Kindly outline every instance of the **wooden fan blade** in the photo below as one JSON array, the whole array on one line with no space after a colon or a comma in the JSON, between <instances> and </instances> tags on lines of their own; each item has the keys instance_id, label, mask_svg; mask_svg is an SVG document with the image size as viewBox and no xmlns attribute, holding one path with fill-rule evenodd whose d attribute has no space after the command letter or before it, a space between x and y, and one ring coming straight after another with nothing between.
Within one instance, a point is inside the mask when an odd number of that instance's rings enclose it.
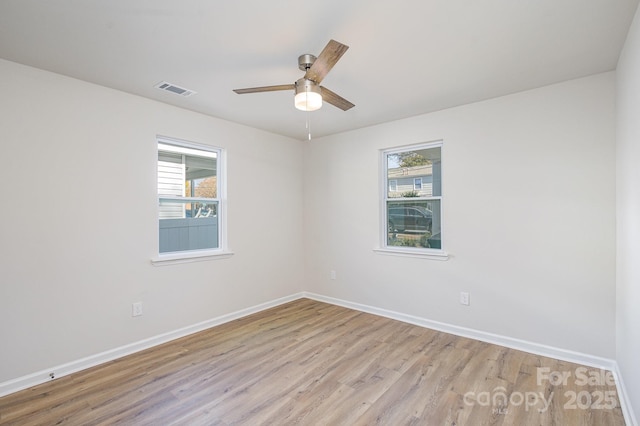
<instances>
[{"instance_id":1,"label":"wooden fan blade","mask_svg":"<svg viewBox=\"0 0 640 426\"><path fill-rule=\"evenodd\" d=\"M306 72L304 78L311 80L319 84L342 56L350 46L348 46L340 43L332 39L325 47L310 68Z\"/></svg>"},{"instance_id":2,"label":"wooden fan blade","mask_svg":"<svg viewBox=\"0 0 640 426\"><path fill-rule=\"evenodd\" d=\"M355 105L347 100L328 89L320 85L321 90L321 94L324 101L329 103L345 111L346 111L355 106Z\"/></svg>"},{"instance_id":3,"label":"wooden fan blade","mask_svg":"<svg viewBox=\"0 0 640 426\"><path fill-rule=\"evenodd\" d=\"M261 92L281 91L286 90L295 90L295 84L286 84L288 85L283 85L267 86L251 88L237 89L232 90L238 94L256 93Z\"/></svg>"}]
</instances>

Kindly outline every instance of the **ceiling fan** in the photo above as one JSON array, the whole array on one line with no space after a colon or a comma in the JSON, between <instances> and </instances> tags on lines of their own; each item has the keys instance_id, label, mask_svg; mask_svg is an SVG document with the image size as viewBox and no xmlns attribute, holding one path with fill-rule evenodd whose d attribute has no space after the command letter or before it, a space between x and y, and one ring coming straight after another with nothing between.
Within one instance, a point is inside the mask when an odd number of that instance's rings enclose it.
<instances>
[{"instance_id":1,"label":"ceiling fan","mask_svg":"<svg viewBox=\"0 0 640 426\"><path fill-rule=\"evenodd\" d=\"M298 57L299 70L305 71L305 75L292 84L279 85L240 89L235 89L234 93L241 94L288 90L294 90L295 94L294 100L296 108L305 111L311 111L319 109L325 101L345 111L355 106L354 104L333 92L325 87L320 85L321 82L349 47L334 40L330 40L318 57L310 54L304 54Z\"/></svg>"}]
</instances>

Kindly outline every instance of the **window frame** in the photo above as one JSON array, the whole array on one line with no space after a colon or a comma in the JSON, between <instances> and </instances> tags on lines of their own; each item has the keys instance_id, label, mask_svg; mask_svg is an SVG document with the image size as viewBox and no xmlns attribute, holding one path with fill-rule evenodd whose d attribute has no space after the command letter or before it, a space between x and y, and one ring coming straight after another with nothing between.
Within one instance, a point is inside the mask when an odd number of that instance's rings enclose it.
<instances>
[{"instance_id":1,"label":"window frame","mask_svg":"<svg viewBox=\"0 0 640 426\"><path fill-rule=\"evenodd\" d=\"M388 148L380 150L379 164L380 182L379 186L380 190L380 200L379 205L380 209L379 242L379 246L374 249L376 253L412 257L423 258L435 260L448 260L449 254L445 251L443 241L440 248L392 246L388 244L388 203L391 198L389 196L389 182L394 179L388 179L388 156L400 153L435 148L440 148L441 168L440 166L441 193L439 196L419 197L411 198L422 201L429 201L438 200L440 204L440 232L444 234L445 211L444 198L443 194L445 194L444 186L443 171L444 144L443 140L437 140L435 141L418 143Z\"/></svg>"},{"instance_id":2,"label":"window frame","mask_svg":"<svg viewBox=\"0 0 640 426\"><path fill-rule=\"evenodd\" d=\"M162 136L156 136L155 165L155 180L156 224L156 238L155 250L156 254L151 260L152 264L157 266L169 264L218 259L230 257L234 253L229 250L227 242L227 208L226 185L226 151L221 147L198 143ZM217 203L217 217L218 247L214 248L188 250L169 252L160 252L160 201L175 198L171 196L158 194L157 184L158 180L158 155L162 144L174 146L188 150L195 150L199 152L210 152L216 154L216 172L217 190L215 198L201 197L175 197L176 200L185 201Z\"/></svg>"}]
</instances>

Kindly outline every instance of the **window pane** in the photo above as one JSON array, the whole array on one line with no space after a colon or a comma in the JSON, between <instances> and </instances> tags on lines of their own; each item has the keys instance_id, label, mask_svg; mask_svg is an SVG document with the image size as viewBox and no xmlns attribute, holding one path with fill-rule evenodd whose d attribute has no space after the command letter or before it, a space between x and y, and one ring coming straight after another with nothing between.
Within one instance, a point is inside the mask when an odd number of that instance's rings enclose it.
<instances>
[{"instance_id":1,"label":"window pane","mask_svg":"<svg viewBox=\"0 0 640 426\"><path fill-rule=\"evenodd\" d=\"M387 179L390 183L392 180L396 181L394 188L389 184L388 198L411 197L424 197L441 196L441 147L435 147L403 152L387 154Z\"/></svg>"},{"instance_id":2,"label":"window pane","mask_svg":"<svg viewBox=\"0 0 640 426\"><path fill-rule=\"evenodd\" d=\"M217 153L197 150L164 144L162 144L158 153L158 195L168 195L182 197L194 197L217 198L218 194L217 163ZM203 155L193 155L199 152Z\"/></svg>"},{"instance_id":3,"label":"window pane","mask_svg":"<svg viewBox=\"0 0 640 426\"><path fill-rule=\"evenodd\" d=\"M211 249L219 247L218 217L218 202L196 202L185 200L161 199L159 205L159 252L161 253L191 250Z\"/></svg>"},{"instance_id":4,"label":"window pane","mask_svg":"<svg viewBox=\"0 0 640 426\"><path fill-rule=\"evenodd\" d=\"M387 201L387 207L388 233L387 242L388 246L397 246L441 249L441 206L440 200L405 200L391 200Z\"/></svg>"}]
</instances>

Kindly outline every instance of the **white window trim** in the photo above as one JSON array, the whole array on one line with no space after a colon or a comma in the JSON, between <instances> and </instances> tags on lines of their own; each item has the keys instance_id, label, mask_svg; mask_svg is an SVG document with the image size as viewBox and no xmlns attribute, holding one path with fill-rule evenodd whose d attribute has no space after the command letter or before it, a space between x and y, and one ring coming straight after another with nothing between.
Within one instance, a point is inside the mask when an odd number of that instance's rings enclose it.
<instances>
[{"instance_id":1,"label":"white window trim","mask_svg":"<svg viewBox=\"0 0 640 426\"><path fill-rule=\"evenodd\" d=\"M445 261L449 259L450 255L445 251L437 249L423 248L419 249L398 247L398 248L385 247L383 248L374 248L373 251L379 254L418 258L424 258L434 260Z\"/></svg>"},{"instance_id":2,"label":"white window trim","mask_svg":"<svg viewBox=\"0 0 640 426\"><path fill-rule=\"evenodd\" d=\"M380 221L379 236L380 234L379 246L372 250L376 253L381 254L444 261L448 260L451 256L443 248L439 249L425 248L417 248L394 246L387 246L387 240L388 234L387 215L388 185L387 174L387 155L390 153L398 153L417 150L416 149L425 149L441 147L441 156L444 156L444 145L442 140L407 145L380 150L379 164L380 190ZM418 197L418 199L437 199L441 200L441 232L443 232L445 219L444 206L441 195L435 197ZM442 193L446 193L443 187ZM443 179L442 185L446 184Z\"/></svg>"},{"instance_id":3,"label":"white window trim","mask_svg":"<svg viewBox=\"0 0 640 426\"><path fill-rule=\"evenodd\" d=\"M212 260L223 259L231 257L234 253L229 249L227 241L227 208L226 185L226 152L223 148L181 140L163 136L156 136L156 153L158 150L157 146L164 143L179 146L187 150L192 149L201 151L214 152L217 154L217 169L218 195L217 193L219 223L218 226L218 244L219 248L200 250L194 250L177 252L159 253L159 230L156 234L155 250L157 254L150 260L153 265L158 266ZM156 193L156 225L159 221L158 197Z\"/></svg>"},{"instance_id":4,"label":"white window trim","mask_svg":"<svg viewBox=\"0 0 640 426\"><path fill-rule=\"evenodd\" d=\"M389 182L389 186L388 190L390 191L397 192L397 179L393 179L388 181ZM392 189L391 185L392 181L394 184L394 188Z\"/></svg>"},{"instance_id":5,"label":"white window trim","mask_svg":"<svg viewBox=\"0 0 640 426\"><path fill-rule=\"evenodd\" d=\"M163 254L159 254L158 256L151 259L151 263L155 266L160 266L174 264L186 263L211 260L224 259L232 256L234 253L228 250L214 249L210 250L194 250L186 252L174 252Z\"/></svg>"}]
</instances>

